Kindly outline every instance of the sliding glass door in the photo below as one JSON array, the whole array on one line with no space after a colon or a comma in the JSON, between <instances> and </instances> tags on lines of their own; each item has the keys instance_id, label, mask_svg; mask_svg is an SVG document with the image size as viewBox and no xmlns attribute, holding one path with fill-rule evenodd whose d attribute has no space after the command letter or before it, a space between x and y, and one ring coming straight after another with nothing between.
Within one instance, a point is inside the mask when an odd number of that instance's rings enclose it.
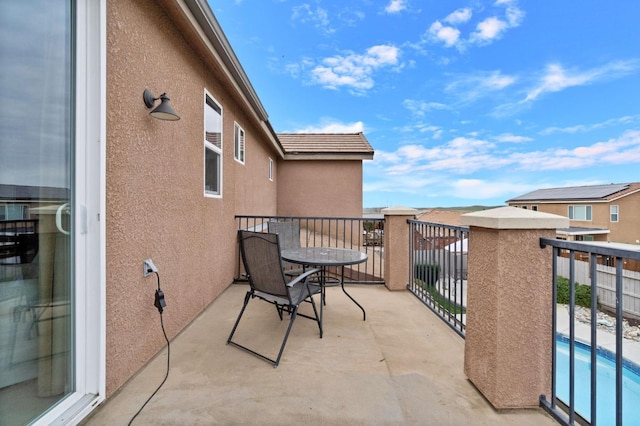
<instances>
[{"instance_id":1,"label":"sliding glass door","mask_svg":"<svg viewBox=\"0 0 640 426\"><path fill-rule=\"evenodd\" d=\"M0 3L0 129L0 425L19 425L34 422L77 391L79 345L86 343L77 339L77 289L86 283L76 282L78 258L84 262L85 255L77 250L79 228L78 206L86 201L76 188L77 177L76 156L78 145L85 143L76 136L76 54L77 6L73 0L5 0Z\"/></svg>"}]
</instances>

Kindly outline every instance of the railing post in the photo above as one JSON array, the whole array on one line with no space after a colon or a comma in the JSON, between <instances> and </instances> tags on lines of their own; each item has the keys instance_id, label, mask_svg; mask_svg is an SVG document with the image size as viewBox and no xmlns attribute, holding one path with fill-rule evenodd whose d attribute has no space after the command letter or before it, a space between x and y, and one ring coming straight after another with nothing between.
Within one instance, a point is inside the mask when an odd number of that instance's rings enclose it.
<instances>
[{"instance_id":1,"label":"railing post","mask_svg":"<svg viewBox=\"0 0 640 426\"><path fill-rule=\"evenodd\" d=\"M569 227L569 218L509 206L462 215L461 222L470 226L469 241L467 306L464 373L496 409L535 407L539 405L539 396L551 394L552 354L552 258L550 249L540 249L540 237L555 238L557 228Z\"/></svg>"},{"instance_id":2,"label":"railing post","mask_svg":"<svg viewBox=\"0 0 640 426\"><path fill-rule=\"evenodd\" d=\"M401 207L393 207L380 210L385 217L383 244L384 272L385 285L390 290L405 290L407 286L409 274L409 228L408 219L414 219L418 212L416 209Z\"/></svg>"}]
</instances>

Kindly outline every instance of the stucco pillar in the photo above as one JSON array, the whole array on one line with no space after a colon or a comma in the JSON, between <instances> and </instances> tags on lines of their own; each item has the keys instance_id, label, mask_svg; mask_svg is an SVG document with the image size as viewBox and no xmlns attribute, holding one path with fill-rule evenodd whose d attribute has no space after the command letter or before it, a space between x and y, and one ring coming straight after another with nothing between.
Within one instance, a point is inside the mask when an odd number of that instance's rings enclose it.
<instances>
[{"instance_id":1,"label":"stucco pillar","mask_svg":"<svg viewBox=\"0 0 640 426\"><path fill-rule=\"evenodd\" d=\"M394 207L390 208L386 208L381 211L384 215L385 221L383 243L384 251L383 255L384 259L384 277L386 287L390 290L405 290L408 283L409 271L409 226L406 220L415 218L418 212L417 210L411 208L401 207Z\"/></svg>"},{"instance_id":2,"label":"stucco pillar","mask_svg":"<svg viewBox=\"0 0 640 426\"><path fill-rule=\"evenodd\" d=\"M552 330L552 257L550 249L540 249L539 237L555 238L557 228L569 227L569 220L565 217L511 207L502 207L495 209L465 214L461 218L462 224L470 226L469 239L467 304L464 373L496 409L538 407L540 394L550 395L551 390Z\"/></svg>"}]
</instances>

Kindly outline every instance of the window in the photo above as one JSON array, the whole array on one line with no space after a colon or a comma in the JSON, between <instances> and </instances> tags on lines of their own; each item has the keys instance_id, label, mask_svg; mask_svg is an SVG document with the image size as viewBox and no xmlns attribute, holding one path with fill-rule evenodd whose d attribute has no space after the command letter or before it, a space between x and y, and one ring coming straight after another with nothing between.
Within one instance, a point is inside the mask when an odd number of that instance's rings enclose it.
<instances>
[{"instance_id":1,"label":"window","mask_svg":"<svg viewBox=\"0 0 640 426\"><path fill-rule=\"evenodd\" d=\"M588 221L592 221L592 208L590 205L584 206L586 205L577 205L573 206L568 206L568 213L569 219L573 220Z\"/></svg>"},{"instance_id":2,"label":"window","mask_svg":"<svg viewBox=\"0 0 640 426\"><path fill-rule=\"evenodd\" d=\"M234 156L235 160L243 164L244 164L245 160L245 134L244 130L238 123L234 123Z\"/></svg>"},{"instance_id":3,"label":"window","mask_svg":"<svg viewBox=\"0 0 640 426\"><path fill-rule=\"evenodd\" d=\"M0 206L0 221L16 220L20 220L29 219L29 208L27 205L13 204L9 204Z\"/></svg>"},{"instance_id":4,"label":"window","mask_svg":"<svg viewBox=\"0 0 640 426\"><path fill-rule=\"evenodd\" d=\"M268 177L270 181L273 181L273 161L270 157L269 159L268 170Z\"/></svg>"},{"instance_id":5,"label":"window","mask_svg":"<svg viewBox=\"0 0 640 426\"><path fill-rule=\"evenodd\" d=\"M532 205L531 208L532 211L538 211L538 206L536 205Z\"/></svg>"},{"instance_id":6,"label":"window","mask_svg":"<svg viewBox=\"0 0 640 426\"><path fill-rule=\"evenodd\" d=\"M617 205L611 205L610 208L610 222L618 222L619 220L619 206Z\"/></svg>"},{"instance_id":7,"label":"window","mask_svg":"<svg viewBox=\"0 0 640 426\"><path fill-rule=\"evenodd\" d=\"M524 206L523 204L522 209L528 209L528 208L525 204Z\"/></svg>"},{"instance_id":8,"label":"window","mask_svg":"<svg viewBox=\"0 0 640 426\"><path fill-rule=\"evenodd\" d=\"M206 196L222 196L221 184L222 180L222 109L208 93L205 96L205 127L204 131L205 165L204 190Z\"/></svg>"}]
</instances>

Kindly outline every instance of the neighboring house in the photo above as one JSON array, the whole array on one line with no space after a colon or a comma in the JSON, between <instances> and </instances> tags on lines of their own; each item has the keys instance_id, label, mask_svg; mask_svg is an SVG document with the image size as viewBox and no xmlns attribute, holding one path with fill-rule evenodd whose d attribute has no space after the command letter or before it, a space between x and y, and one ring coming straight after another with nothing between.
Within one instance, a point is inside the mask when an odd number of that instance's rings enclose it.
<instances>
[{"instance_id":1,"label":"neighboring house","mask_svg":"<svg viewBox=\"0 0 640 426\"><path fill-rule=\"evenodd\" d=\"M570 228L557 230L558 238L581 241L605 241L636 244L640 243L640 182L628 183L541 189L507 200L507 204L512 206L570 217Z\"/></svg>"},{"instance_id":2,"label":"neighboring house","mask_svg":"<svg viewBox=\"0 0 640 426\"><path fill-rule=\"evenodd\" d=\"M16 269L11 286L0 286L0 340L0 369L0 401L11 410L0 410L0 424L49 424L78 422L123 385L166 345L153 299L159 283L165 295L164 326L169 339L177 335L232 283L238 260L235 215L304 215L362 216L362 160L372 158L373 152L363 135L276 135L266 112L206 0L84 0L34 3L15 0L9 7L0 6L0 24L6 29L0 48L3 69L0 132L0 184L29 190L27 204L42 206L28 215L38 221L39 254L29 261L29 278ZM162 122L148 115L161 101L148 108L142 100L146 88L158 98L165 92L180 120ZM24 199L17 196L2 199L6 216L25 215L12 208ZM152 258L160 276L143 277L143 260ZM53 197L46 188L61 188Z\"/></svg>"}]
</instances>

